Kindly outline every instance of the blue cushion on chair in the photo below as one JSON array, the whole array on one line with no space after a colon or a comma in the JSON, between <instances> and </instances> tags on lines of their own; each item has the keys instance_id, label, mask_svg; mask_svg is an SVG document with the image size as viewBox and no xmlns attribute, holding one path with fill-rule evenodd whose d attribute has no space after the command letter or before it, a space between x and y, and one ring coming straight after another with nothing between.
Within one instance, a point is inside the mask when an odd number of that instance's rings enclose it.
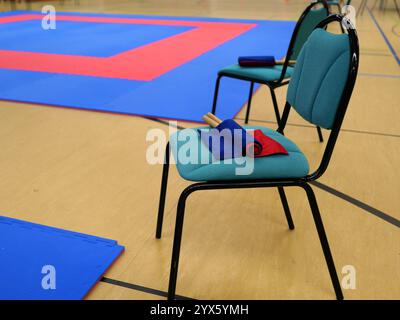
<instances>
[{"instance_id":1,"label":"blue cushion on chair","mask_svg":"<svg viewBox=\"0 0 400 320\"><path fill-rule=\"evenodd\" d=\"M257 126L245 126L244 129L262 130L264 134L270 137L283 145L289 154L287 155L276 155L260 158L250 158L244 157L219 161L214 158L208 148L201 141L198 129L204 130L208 127L186 129L179 131L171 136L170 140L171 150L174 155L177 165L178 172L184 179L192 181L211 181L232 180L298 178L305 177L309 172L309 165L307 159L297 146L287 138L275 131L268 128ZM239 175L237 170L245 166L244 161L253 161L253 169L249 174ZM194 163L188 163L181 155L192 157Z\"/></svg>"},{"instance_id":2,"label":"blue cushion on chair","mask_svg":"<svg viewBox=\"0 0 400 320\"><path fill-rule=\"evenodd\" d=\"M244 77L249 78L255 81L267 82L279 80L282 72L282 66L280 65L272 67L242 67L237 64L222 68L219 73L227 76L236 77ZM290 78L293 71L293 67L288 67L286 73L286 78Z\"/></svg>"}]
</instances>

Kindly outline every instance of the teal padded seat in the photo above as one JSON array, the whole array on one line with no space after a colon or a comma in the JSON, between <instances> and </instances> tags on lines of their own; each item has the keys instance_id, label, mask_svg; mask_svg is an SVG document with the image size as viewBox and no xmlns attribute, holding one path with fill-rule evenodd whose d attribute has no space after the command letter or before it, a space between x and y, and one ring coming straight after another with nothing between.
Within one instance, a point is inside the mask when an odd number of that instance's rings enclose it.
<instances>
[{"instance_id":1,"label":"teal padded seat","mask_svg":"<svg viewBox=\"0 0 400 320\"><path fill-rule=\"evenodd\" d=\"M254 161L254 169L250 175L238 175L236 169L244 167L245 157L219 161L215 159L212 155L207 146L203 144L198 133L198 129L206 130L210 127L205 127L186 129L177 132L171 136L170 140L171 150L174 156L179 174L185 179L191 181L211 181L251 179L267 179L300 178L305 177L309 172L309 165L307 159L298 147L290 140L276 131L264 127L256 126L245 126L246 129L261 129L265 135L269 136L283 145L290 155L275 155L259 158L252 158L251 161ZM194 156L194 160L189 163L184 156ZM209 159L205 163L201 164L201 159Z\"/></svg>"},{"instance_id":2,"label":"teal padded seat","mask_svg":"<svg viewBox=\"0 0 400 320\"><path fill-rule=\"evenodd\" d=\"M266 67L242 67L237 64L223 68L219 72L220 74L229 75L229 76L249 78L254 81L267 82L274 81L278 80L281 76L282 70L282 66ZM284 78L291 78L293 71L293 67L288 67Z\"/></svg>"},{"instance_id":3,"label":"teal padded seat","mask_svg":"<svg viewBox=\"0 0 400 320\"><path fill-rule=\"evenodd\" d=\"M282 66L280 65L272 67L241 67L238 63L224 68L219 71L220 75L243 78L251 79L251 81L261 82L261 83L278 81L281 77L282 71ZM292 60L296 60L304 44L314 29L317 24L327 17L327 12L325 8L320 8L318 9L313 9L308 12L301 24L301 28L299 29L290 59ZM288 66L285 75L283 79L287 79L291 77L293 72L293 67Z\"/></svg>"}]
</instances>

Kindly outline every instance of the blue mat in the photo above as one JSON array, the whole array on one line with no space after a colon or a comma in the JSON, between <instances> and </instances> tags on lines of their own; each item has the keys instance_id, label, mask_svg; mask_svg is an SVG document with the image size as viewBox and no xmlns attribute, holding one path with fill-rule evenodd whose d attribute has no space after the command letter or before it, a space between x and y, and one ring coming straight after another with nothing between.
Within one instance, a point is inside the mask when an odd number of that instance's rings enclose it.
<instances>
[{"instance_id":1,"label":"blue mat","mask_svg":"<svg viewBox=\"0 0 400 320\"><path fill-rule=\"evenodd\" d=\"M46 299L69 300L83 299L110 266L124 250L116 241L54 228L5 217L0 216L0 300L42 300ZM42 282L46 283L43 287L48 288L49 280L45 277L50 275L47 265L55 269L55 289L43 289Z\"/></svg>"},{"instance_id":2,"label":"blue mat","mask_svg":"<svg viewBox=\"0 0 400 320\"><path fill-rule=\"evenodd\" d=\"M193 21L219 23L229 22L241 24L257 24L253 28L237 36L161 75L150 81L129 80L125 79L7 69L0 69L0 99L117 113L202 122L202 115L210 111L211 107L217 71L223 67L237 62L238 56L271 55L281 58L285 55L295 23L290 21L272 21L182 17L170 17L72 13L57 13L61 15L75 17L98 17L173 20L185 22ZM109 57L125 51L156 43L161 40L171 39L194 28L189 26L168 26L145 24L137 25L105 23L58 21L56 30L42 30L39 23L30 21L23 21L0 24L0 50L11 50L17 52L31 52L98 57ZM249 83L225 78L221 84L221 92L218 104L218 116L224 119L234 117L247 100ZM0 18L9 16L34 13L29 11L20 11L0 14Z\"/></svg>"}]
</instances>

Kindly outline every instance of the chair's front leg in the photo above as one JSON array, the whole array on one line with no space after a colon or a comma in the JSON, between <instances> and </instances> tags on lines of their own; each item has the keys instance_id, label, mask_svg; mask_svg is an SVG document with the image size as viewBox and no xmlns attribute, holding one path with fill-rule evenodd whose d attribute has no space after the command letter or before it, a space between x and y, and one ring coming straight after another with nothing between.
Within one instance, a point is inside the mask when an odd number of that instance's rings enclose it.
<instances>
[{"instance_id":1,"label":"chair's front leg","mask_svg":"<svg viewBox=\"0 0 400 320\"><path fill-rule=\"evenodd\" d=\"M169 141L166 146L165 154L165 158L163 166L162 178L160 195L157 221L156 234L156 238L159 239L161 238L163 222L166 195L168 178L169 168L170 150L170 146Z\"/></svg>"},{"instance_id":2,"label":"chair's front leg","mask_svg":"<svg viewBox=\"0 0 400 320\"><path fill-rule=\"evenodd\" d=\"M193 189L191 192L191 187L189 186L181 193L178 204L177 208L177 212L175 228L174 237L172 256L168 292L168 300L172 300L175 299L178 270L180 253L181 242L182 236L184 217L186 200L190 193L194 191Z\"/></svg>"},{"instance_id":3,"label":"chair's front leg","mask_svg":"<svg viewBox=\"0 0 400 320\"><path fill-rule=\"evenodd\" d=\"M245 119L245 124L247 124L249 119L250 112L252 100L254 86L254 82L251 82L250 87L248 99L247 106L246 114Z\"/></svg>"},{"instance_id":4,"label":"chair's front leg","mask_svg":"<svg viewBox=\"0 0 400 320\"><path fill-rule=\"evenodd\" d=\"M318 138L319 136L319 141L322 142L324 141L322 132L320 127L318 126L316 126L317 130Z\"/></svg>"},{"instance_id":5,"label":"chair's front leg","mask_svg":"<svg viewBox=\"0 0 400 320\"><path fill-rule=\"evenodd\" d=\"M364 11L367 4L367 0L362 0L362 1L357 12L356 17L358 17L358 16L363 14Z\"/></svg>"},{"instance_id":6,"label":"chair's front leg","mask_svg":"<svg viewBox=\"0 0 400 320\"><path fill-rule=\"evenodd\" d=\"M397 0L394 0L394 2L397 13L399 16L400 18L400 10L399 6L397 2Z\"/></svg>"},{"instance_id":7,"label":"chair's front leg","mask_svg":"<svg viewBox=\"0 0 400 320\"><path fill-rule=\"evenodd\" d=\"M336 294L337 300L343 300L343 295L340 283L337 275L335 266L324 227L320 214L316 198L314 192L309 184L305 183L306 184L301 185L306 192L308 197L314 220L326 261L330 275L333 286Z\"/></svg>"},{"instance_id":8,"label":"chair's front leg","mask_svg":"<svg viewBox=\"0 0 400 320\"><path fill-rule=\"evenodd\" d=\"M219 95L219 91L220 83L222 76L220 75L218 75L216 82L214 95L213 102L212 111L211 113L215 115L216 111L218 95Z\"/></svg>"}]
</instances>

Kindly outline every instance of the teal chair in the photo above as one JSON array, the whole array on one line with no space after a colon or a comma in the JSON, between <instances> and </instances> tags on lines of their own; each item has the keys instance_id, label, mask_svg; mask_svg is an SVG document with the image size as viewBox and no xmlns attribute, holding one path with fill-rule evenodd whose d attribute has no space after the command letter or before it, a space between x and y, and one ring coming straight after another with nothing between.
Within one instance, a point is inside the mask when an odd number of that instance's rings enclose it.
<instances>
[{"instance_id":1,"label":"teal chair","mask_svg":"<svg viewBox=\"0 0 400 320\"><path fill-rule=\"evenodd\" d=\"M251 68L241 67L237 64L229 66L219 71L216 82L212 109L211 113L216 114L217 103L219 92L220 82L223 77L227 77L250 82L250 88L245 119L246 125L249 119L254 86L255 83L266 85L270 89L276 120L279 125L280 119L280 113L275 93L275 89L288 84L293 72L293 66L289 65L289 60L296 60L303 45L317 24L326 18L329 14L329 8L325 0L312 2L304 11L300 17L295 27L286 55L283 66ZM322 132L317 125L317 130L320 142L324 141L323 140Z\"/></svg>"},{"instance_id":2,"label":"teal chair","mask_svg":"<svg viewBox=\"0 0 400 320\"><path fill-rule=\"evenodd\" d=\"M245 127L249 129L260 129L267 135L280 142L288 151L289 155L275 155L268 157L254 159L254 170L247 176L235 174L239 164L226 160L216 161L206 164L200 161L204 155L209 158L210 152L201 142L197 129L184 129L172 135L166 147L165 161L163 168L159 207L156 232L156 239L161 237L169 167L170 150L176 158L178 172L184 179L197 182L186 187L180 195L178 203L168 293L168 299L174 299L175 295L186 200L194 192L202 190L236 189L243 188L277 188L279 193L289 228L293 231L294 225L285 193L284 187L302 187L307 195L316 227L337 299L342 300L343 296L316 199L310 183L321 177L328 167L357 77L359 58L358 38L355 29L349 28L347 34L332 34L324 29L329 23L336 22L341 23L344 18L339 15L332 15L320 23L312 33L300 52L287 93L287 100L279 127L277 131L262 127ZM289 112L293 108L308 122L330 130L329 138L319 166L314 172L310 173L307 158L291 140L283 135ZM181 151L188 151L188 144L198 161L194 163L188 163L177 156ZM195 138L187 142L181 141L180 137L187 137L191 135ZM211 221L216 213L208 212ZM241 160L247 160L244 156Z\"/></svg>"}]
</instances>

